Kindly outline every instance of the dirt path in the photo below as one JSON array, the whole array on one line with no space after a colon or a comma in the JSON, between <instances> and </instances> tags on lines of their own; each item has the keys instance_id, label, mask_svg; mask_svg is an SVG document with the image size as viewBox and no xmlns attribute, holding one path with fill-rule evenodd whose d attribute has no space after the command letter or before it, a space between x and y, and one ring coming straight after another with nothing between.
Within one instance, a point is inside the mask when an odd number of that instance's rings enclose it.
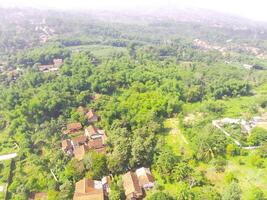
<instances>
[{"instance_id":1,"label":"dirt path","mask_svg":"<svg viewBox=\"0 0 267 200\"><path fill-rule=\"evenodd\" d=\"M188 141L179 128L179 120L176 118L169 118L171 119L167 119L164 123L164 127L169 130L168 134L165 136L165 140L168 146L172 147L173 151L178 154L180 154L183 150L188 156L191 155L191 150L190 145Z\"/></svg>"}]
</instances>

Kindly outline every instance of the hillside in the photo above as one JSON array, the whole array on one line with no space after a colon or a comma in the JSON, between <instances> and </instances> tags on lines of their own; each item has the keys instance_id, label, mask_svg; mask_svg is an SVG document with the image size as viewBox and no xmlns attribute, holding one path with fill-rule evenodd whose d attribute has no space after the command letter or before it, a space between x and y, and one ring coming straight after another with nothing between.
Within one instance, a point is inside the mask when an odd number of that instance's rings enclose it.
<instances>
[{"instance_id":1,"label":"hillside","mask_svg":"<svg viewBox=\"0 0 267 200\"><path fill-rule=\"evenodd\" d=\"M125 194L129 198L131 187L127 181L136 178L141 199L153 200L157 199L232 200L262 200L267 197L267 160L267 28L266 24L204 10L174 9L160 12L153 10L123 13L94 11L82 12L24 9L8 9L0 8L0 27L0 155L16 155L11 159L0 161L0 198L15 200L37 199L43 197L53 200L77 199L79 195L97 195L114 200L125 200ZM140 178L142 173L148 176L149 184L143 184L144 180ZM219 123L221 129L214 125L214 121ZM89 189L79 189L86 185ZM135 187L134 195L139 195Z\"/></svg>"}]
</instances>

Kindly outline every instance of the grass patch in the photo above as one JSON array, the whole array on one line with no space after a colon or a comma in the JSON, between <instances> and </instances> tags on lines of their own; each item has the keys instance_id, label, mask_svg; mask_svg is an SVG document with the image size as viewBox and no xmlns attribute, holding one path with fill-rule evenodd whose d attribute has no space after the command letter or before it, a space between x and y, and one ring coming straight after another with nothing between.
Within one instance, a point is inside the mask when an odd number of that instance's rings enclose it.
<instances>
[{"instance_id":1,"label":"grass patch","mask_svg":"<svg viewBox=\"0 0 267 200\"><path fill-rule=\"evenodd\" d=\"M181 155L182 152L186 157L190 157L192 155L192 151L190 147L190 145L187 138L183 135L179 127L179 119L177 118L169 118L171 119L167 119L164 123L164 128L166 131L163 135L166 146L171 147L172 151L177 155Z\"/></svg>"}]
</instances>

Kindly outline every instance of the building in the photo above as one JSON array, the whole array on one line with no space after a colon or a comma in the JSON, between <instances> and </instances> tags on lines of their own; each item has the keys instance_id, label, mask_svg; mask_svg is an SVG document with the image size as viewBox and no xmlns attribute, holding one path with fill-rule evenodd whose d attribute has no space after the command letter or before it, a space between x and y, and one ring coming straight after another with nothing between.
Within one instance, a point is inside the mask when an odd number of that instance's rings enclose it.
<instances>
[{"instance_id":1,"label":"building","mask_svg":"<svg viewBox=\"0 0 267 200\"><path fill-rule=\"evenodd\" d=\"M111 177L110 176L106 176L102 178L101 181L103 187L104 195L105 199L109 199L108 198L110 191Z\"/></svg>"},{"instance_id":2,"label":"building","mask_svg":"<svg viewBox=\"0 0 267 200\"><path fill-rule=\"evenodd\" d=\"M83 115L87 115L85 114L89 111L86 107L80 106L77 108L77 112Z\"/></svg>"},{"instance_id":3,"label":"building","mask_svg":"<svg viewBox=\"0 0 267 200\"><path fill-rule=\"evenodd\" d=\"M153 188L155 184L155 180L150 170L147 168L142 167L142 168L137 169L136 172L137 177L139 181L139 185L146 190L152 189Z\"/></svg>"},{"instance_id":4,"label":"building","mask_svg":"<svg viewBox=\"0 0 267 200\"><path fill-rule=\"evenodd\" d=\"M155 180L150 170L147 168L142 167L142 168L137 169L136 172L131 172L131 171L123 175L122 179L123 183L123 186L127 200L135 200L142 199L145 195L145 191L153 188L155 184Z\"/></svg>"},{"instance_id":5,"label":"building","mask_svg":"<svg viewBox=\"0 0 267 200\"><path fill-rule=\"evenodd\" d=\"M87 179L84 178L76 183L75 188L74 197L73 195L73 200L104 200L104 192L102 183L99 181Z\"/></svg>"},{"instance_id":6,"label":"building","mask_svg":"<svg viewBox=\"0 0 267 200\"><path fill-rule=\"evenodd\" d=\"M43 192L39 192L41 193L35 193L31 194L29 200L48 200L48 196L47 193Z\"/></svg>"},{"instance_id":7,"label":"building","mask_svg":"<svg viewBox=\"0 0 267 200\"><path fill-rule=\"evenodd\" d=\"M105 144L103 138L101 137L102 138L98 138L91 140L88 141L88 146L90 150L93 150L100 153L104 153L105 151Z\"/></svg>"},{"instance_id":8,"label":"building","mask_svg":"<svg viewBox=\"0 0 267 200\"><path fill-rule=\"evenodd\" d=\"M124 174L122 178L124 191L125 191L126 199L129 200L135 200L142 199L144 195L142 189L139 184L138 178L136 174L137 173L131 172L127 172L129 173Z\"/></svg>"},{"instance_id":9,"label":"building","mask_svg":"<svg viewBox=\"0 0 267 200\"><path fill-rule=\"evenodd\" d=\"M65 139L67 140L63 140L61 146L62 146L62 150L66 153L70 155L72 154L73 150L72 141L69 139Z\"/></svg>"},{"instance_id":10,"label":"building","mask_svg":"<svg viewBox=\"0 0 267 200\"><path fill-rule=\"evenodd\" d=\"M85 136L86 136L90 139L88 140L93 139L91 140L103 137L103 135L105 135L104 131L96 128L96 127L92 125L90 126L85 129Z\"/></svg>"},{"instance_id":11,"label":"building","mask_svg":"<svg viewBox=\"0 0 267 200\"><path fill-rule=\"evenodd\" d=\"M38 67L40 71L44 72L57 71L58 69L53 66L55 65L41 65Z\"/></svg>"},{"instance_id":12,"label":"building","mask_svg":"<svg viewBox=\"0 0 267 200\"><path fill-rule=\"evenodd\" d=\"M67 125L67 130L64 131L64 134L70 134L78 132L82 129L82 127L81 123L71 123Z\"/></svg>"},{"instance_id":13,"label":"building","mask_svg":"<svg viewBox=\"0 0 267 200\"><path fill-rule=\"evenodd\" d=\"M90 109L86 114L87 115L85 115L89 123L90 121L90 123L97 122L99 119L99 117L94 110Z\"/></svg>"},{"instance_id":14,"label":"building","mask_svg":"<svg viewBox=\"0 0 267 200\"><path fill-rule=\"evenodd\" d=\"M75 147L73 153L75 158L79 161L83 160L86 153L89 149L87 145L83 145Z\"/></svg>"},{"instance_id":15,"label":"building","mask_svg":"<svg viewBox=\"0 0 267 200\"><path fill-rule=\"evenodd\" d=\"M54 67L58 67L57 68L62 66L63 64L63 60L61 59L53 59Z\"/></svg>"},{"instance_id":16,"label":"building","mask_svg":"<svg viewBox=\"0 0 267 200\"><path fill-rule=\"evenodd\" d=\"M74 138L73 137L71 142L74 148L82 145L86 144L88 140L86 136L83 135L79 136L78 136Z\"/></svg>"}]
</instances>

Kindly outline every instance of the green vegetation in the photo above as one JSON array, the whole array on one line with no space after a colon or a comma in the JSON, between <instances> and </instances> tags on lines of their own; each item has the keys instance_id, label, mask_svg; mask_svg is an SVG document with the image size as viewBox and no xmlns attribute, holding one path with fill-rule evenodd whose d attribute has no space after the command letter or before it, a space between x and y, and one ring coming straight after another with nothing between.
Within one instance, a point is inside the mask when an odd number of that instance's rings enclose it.
<instances>
[{"instance_id":1,"label":"green vegetation","mask_svg":"<svg viewBox=\"0 0 267 200\"><path fill-rule=\"evenodd\" d=\"M246 150L237 146L219 130L212 126L212 120L228 117L250 119L254 116L267 113L267 70L247 69L241 66L245 63L259 63L263 65L267 62L247 52L242 51L235 45L255 45L265 51L267 37L258 39L255 43L246 39L250 37L250 33L244 32L239 33L227 28L218 29L204 24L186 23L178 23L170 21L139 23L122 23L104 22L98 19L91 20L87 15L71 14L62 13L62 16L50 12L42 14L48 17L45 25L53 29L46 43L42 44L34 26L28 21L34 17L29 13L21 23L23 30L15 37L14 30L9 28L11 22L3 22L6 28L0 40L2 50L1 57L4 67L0 77L0 154L18 152L8 191L11 200L27 200L32 192L48 192L49 199L72 199L76 182L84 177L98 179L111 173L114 177L111 184L111 200L125 199L122 187L121 175L129 170L143 166L151 168L158 184L147 195L148 200L164 199L168 200L177 199L181 200L190 199L198 200L263 199L267 197L267 161L267 133L263 126L254 128L249 136L243 138L240 127L226 126L226 130L233 130L233 136L250 145L261 145L260 149ZM62 131L68 122L79 122L84 126L88 125L84 117L76 111L79 106L95 109L102 119L96 125L107 132L107 154L88 152L83 161L78 161L66 155L61 149L61 142L64 137ZM204 50L195 46L193 39L198 36L205 40L223 45L228 37L235 38L233 45L239 50L222 53L214 50ZM57 72L44 73L38 69L37 64L51 64L53 59L64 58L64 63ZM0 184L6 183L10 168L10 161L4 162L0 161ZM6 74L19 68L21 73L15 78ZM35 15L35 21L42 19L40 15ZM93 98L96 94L101 98Z\"/></svg>"}]
</instances>

